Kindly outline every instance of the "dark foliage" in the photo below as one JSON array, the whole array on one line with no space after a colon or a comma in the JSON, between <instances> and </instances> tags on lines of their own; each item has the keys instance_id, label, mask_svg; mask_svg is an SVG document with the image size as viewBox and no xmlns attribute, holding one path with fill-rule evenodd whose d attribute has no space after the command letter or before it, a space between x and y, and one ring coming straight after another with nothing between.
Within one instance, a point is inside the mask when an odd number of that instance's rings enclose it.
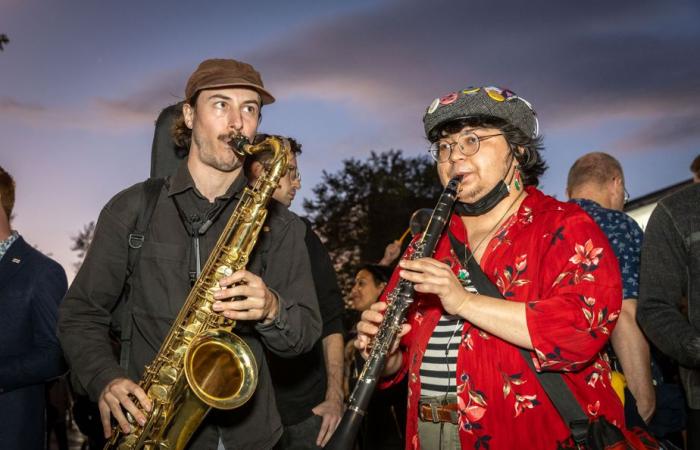
<instances>
[{"instance_id":1,"label":"dark foliage","mask_svg":"<svg viewBox=\"0 0 700 450\"><path fill-rule=\"evenodd\" d=\"M392 150L380 153L372 152L368 160L349 159L344 161L343 169L331 174L324 171L322 182L313 188L315 199L304 201L304 209L324 242L334 263L340 282L345 294L349 293L356 270L362 263L379 261L382 257L387 244L400 238L408 226L410 217L419 208L433 208L442 189L438 179L434 163L428 156L405 157L400 150Z\"/></svg>"},{"instance_id":2,"label":"dark foliage","mask_svg":"<svg viewBox=\"0 0 700 450\"><path fill-rule=\"evenodd\" d=\"M76 251L79 259L78 262L74 263L74 267L77 272L82 264L84 258L94 236L95 222L93 221L84 226L82 231L79 232L76 236L72 236L71 239L73 243L71 247L71 251Z\"/></svg>"}]
</instances>

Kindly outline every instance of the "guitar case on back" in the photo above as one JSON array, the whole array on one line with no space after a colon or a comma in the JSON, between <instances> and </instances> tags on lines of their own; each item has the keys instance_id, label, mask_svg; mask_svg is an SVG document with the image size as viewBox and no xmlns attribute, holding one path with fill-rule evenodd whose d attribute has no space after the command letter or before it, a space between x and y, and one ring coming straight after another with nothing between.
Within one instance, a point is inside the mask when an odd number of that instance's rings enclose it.
<instances>
[{"instance_id":1,"label":"guitar case on back","mask_svg":"<svg viewBox=\"0 0 700 450\"><path fill-rule=\"evenodd\" d=\"M150 176L153 178L160 178L169 176L174 174L182 159L186 158L188 153L188 149L176 145L173 140L171 131L174 121L181 113L183 102L179 102L163 109L156 120L154 136L152 146Z\"/></svg>"}]
</instances>

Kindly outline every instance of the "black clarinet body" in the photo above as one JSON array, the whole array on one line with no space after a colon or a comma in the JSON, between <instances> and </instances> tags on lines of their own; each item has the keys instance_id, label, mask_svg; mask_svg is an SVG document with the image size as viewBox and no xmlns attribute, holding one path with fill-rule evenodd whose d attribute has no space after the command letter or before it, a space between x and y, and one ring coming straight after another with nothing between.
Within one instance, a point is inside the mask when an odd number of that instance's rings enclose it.
<instances>
[{"instance_id":1,"label":"black clarinet body","mask_svg":"<svg viewBox=\"0 0 700 450\"><path fill-rule=\"evenodd\" d=\"M393 344L405 319L407 311L413 301L414 293L414 284L401 278L397 285L388 296L389 302L378 332L373 341L372 348L350 397L348 407L332 437L324 448L328 450L353 450L356 437L377 383L383 372L386 361L386 357ZM458 189L460 178L456 177L449 181L439 199L424 233L419 241L415 244L415 250L411 257L413 259L432 256L438 241L444 230L446 224L450 217Z\"/></svg>"}]
</instances>

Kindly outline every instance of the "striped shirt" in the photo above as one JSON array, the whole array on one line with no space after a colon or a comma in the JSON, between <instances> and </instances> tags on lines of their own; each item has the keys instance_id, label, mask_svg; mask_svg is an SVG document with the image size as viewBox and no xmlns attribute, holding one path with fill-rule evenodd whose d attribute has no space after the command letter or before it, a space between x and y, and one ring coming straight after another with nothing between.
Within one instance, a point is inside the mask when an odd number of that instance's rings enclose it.
<instances>
[{"instance_id":1,"label":"striped shirt","mask_svg":"<svg viewBox=\"0 0 700 450\"><path fill-rule=\"evenodd\" d=\"M430 397L456 394L456 368L458 352L464 320L458 316L443 314L437 324L430 338L420 367L421 391L421 396ZM457 276L464 289L472 293L478 293L472 282L469 272L462 267L458 272ZM465 261L462 265L467 266Z\"/></svg>"},{"instance_id":2,"label":"striped shirt","mask_svg":"<svg viewBox=\"0 0 700 450\"><path fill-rule=\"evenodd\" d=\"M464 320L457 316L443 314L435 328L429 341L420 368L421 390L421 396L437 396L449 394L456 395L456 367L458 351Z\"/></svg>"}]
</instances>

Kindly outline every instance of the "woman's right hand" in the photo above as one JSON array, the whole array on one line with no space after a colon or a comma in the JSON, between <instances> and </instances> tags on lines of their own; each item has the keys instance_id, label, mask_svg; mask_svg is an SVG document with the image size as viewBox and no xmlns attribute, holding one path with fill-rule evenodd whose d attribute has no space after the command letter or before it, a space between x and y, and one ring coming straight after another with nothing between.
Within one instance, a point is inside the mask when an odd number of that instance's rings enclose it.
<instances>
[{"instance_id":1,"label":"woman's right hand","mask_svg":"<svg viewBox=\"0 0 700 450\"><path fill-rule=\"evenodd\" d=\"M385 302L375 302L370 308L362 313L360 322L357 325L357 337L355 341L355 346L365 360L369 357L373 342L379 330L387 305ZM407 324L403 324L388 353L385 366L384 376L392 375L398 371L401 365L402 354L398 350L401 338L410 331L411 326Z\"/></svg>"}]
</instances>

